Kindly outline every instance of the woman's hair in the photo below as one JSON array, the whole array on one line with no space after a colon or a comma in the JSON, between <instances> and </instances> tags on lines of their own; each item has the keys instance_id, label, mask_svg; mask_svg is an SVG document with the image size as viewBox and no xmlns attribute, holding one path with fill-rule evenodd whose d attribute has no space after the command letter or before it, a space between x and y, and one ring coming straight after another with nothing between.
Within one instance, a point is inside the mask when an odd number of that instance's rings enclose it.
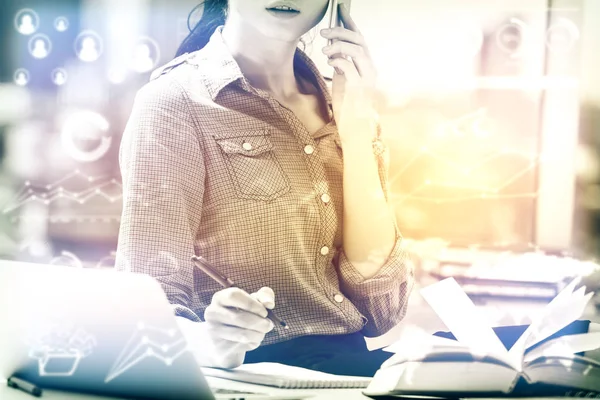
<instances>
[{"instance_id":1,"label":"woman's hair","mask_svg":"<svg viewBox=\"0 0 600 400\"><path fill-rule=\"evenodd\" d=\"M190 31L188 35L183 41L178 49L175 57L201 49L207 44L210 38L215 31L217 27L224 24L226 19L228 6L228 0L205 0L193 9L188 16L187 24ZM190 26L190 20L194 13L203 5L202 17L192 29Z\"/></svg>"}]
</instances>

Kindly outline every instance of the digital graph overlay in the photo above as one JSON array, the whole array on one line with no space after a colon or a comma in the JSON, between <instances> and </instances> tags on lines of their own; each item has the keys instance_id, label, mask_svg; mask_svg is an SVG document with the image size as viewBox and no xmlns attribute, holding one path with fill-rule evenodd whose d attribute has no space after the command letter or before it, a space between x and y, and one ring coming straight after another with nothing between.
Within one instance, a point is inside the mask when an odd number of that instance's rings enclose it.
<instances>
[{"instance_id":1,"label":"digital graph overlay","mask_svg":"<svg viewBox=\"0 0 600 400\"><path fill-rule=\"evenodd\" d=\"M521 179L532 175L541 163L557 161L559 156L550 154L540 154L535 150L529 151L508 145L500 145L493 139L495 132L487 117L487 110L483 108L440 124L439 124L431 142L416 149L414 153L407 157L400 167L391 171L389 182L392 187L399 182L411 182L401 192L395 191L392 196L397 204L411 200L436 204L454 203L472 200L491 200L529 198L536 198L539 193L535 190L521 190L518 184Z\"/></svg>"},{"instance_id":2,"label":"digital graph overlay","mask_svg":"<svg viewBox=\"0 0 600 400\"><path fill-rule=\"evenodd\" d=\"M20 219L31 218L27 215L18 215L20 210L30 203L36 203L47 206L57 203L63 204L67 201L71 205L84 207L90 203L99 200L108 204L114 204L122 198L122 184L115 179L104 176L93 176L85 174L78 169L52 183L45 185L36 185L30 181L26 181L10 202L1 211L15 222ZM56 215L48 215L46 218L53 223L84 222L119 222L120 215L75 214L66 216ZM32 218L39 218L38 215Z\"/></svg>"},{"instance_id":3,"label":"digital graph overlay","mask_svg":"<svg viewBox=\"0 0 600 400\"><path fill-rule=\"evenodd\" d=\"M72 376L75 372L81 360L91 354L93 349L97 344L95 337L81 328L76 328L70 324L53 324L48 326L29 339L29 347L30 345L29 357L38 360L38 372L40 376L50 376L63 377Z\"/></svg>"},{"instance_id":4,"label":"digital graph overlay","mask_svg":"<svg viewBox=\"0 0 600 400\"><path fill-rule=\"evenodd\" d=\"M154 358L169 366L188 350L187 343L182 335L175 329L163 329L139 322L136 330L132 335L110 370L105 380L105 384L116 378L137 364L148 358Z\"/></svg>"}]
</instances>

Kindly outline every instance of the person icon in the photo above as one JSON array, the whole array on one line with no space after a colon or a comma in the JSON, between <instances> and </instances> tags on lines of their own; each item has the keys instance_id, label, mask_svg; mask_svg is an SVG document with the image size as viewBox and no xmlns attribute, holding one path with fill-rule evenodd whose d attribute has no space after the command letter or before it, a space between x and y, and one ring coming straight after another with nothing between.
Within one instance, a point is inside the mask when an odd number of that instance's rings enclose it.
<instances>
[{"instance_id":1,"label":"person icon","mask_svg":"<svg viewBox=\"0 0 600 400\"><path fill-rule=\"evenodd\" d=\"M143 73L150 71L154 68L154 62L151 56L151 51L149 45L144 43L136 45L132 62L133 69L138 72Z\"/></svg>"},{"instance_id":2,"label":"person icon","mask_svg":"<svg viewBox=\"0 0 600 400\"><path fill-rule=\"evenodd\" d=\"M57 70L54 74L54 80L53 78L54 83L58 86L61 86L65 84L66 82L66 77L65 72L61 70Z\"/></svg>"},{"instance_id":3,"label":"person icon","mask_svg":"<svg viewBox=\"0 0 600 400\"><path fill-rule=\"evenodd\" d=\"M27 75L25 71L21 70L16 73L15 82L16 84L20 86L24 86L27 85L29 80Z\"/></svg>"},{"instance_id":4,"label":"person icon","mask_svg":"<svg viewBox=\"0 0 600 400\"><path fill-rule=\"evenodd\" d=\"M92 62L98 59L99 54L96 42L93 37L85 37L82 41L82 45L81 50L79 54L79 58L83 61Z\"/></svg>"},{"instance_id":5,"label":"person icon","mask_svg":"<svg viewBox=\"0 0 600 400\"><path fill-rule=\"evenodd\" d=\"M36 31L36 27L33 23L33 19L31 15L29 14L23 14L18 29L19 32L24 35L29 35L35 32Z\"/></svg>"},{"instance_id":6,"label":"person icon","mask_svg":"<svg viewBox=\"0 0 600 400\"><path fill-rule=\"evenodd\" d=\"M68 28L67 21L64 19L66 18L58 17L55 23L55 27L57 31L62 32L66 31Z\"/></svg>"},{"instance_id":7,"label":"person icon","mask_svg":"<svg viewBox=\"0 0 600 400\"><path fill-rule=\"evenodd\" d=\"M34 47L31 53L33 57L40 59L44 58L48 56L48 50L46 46L46 42L43 39L39 38L34 41Z\"/></svg>"}]
</instances>

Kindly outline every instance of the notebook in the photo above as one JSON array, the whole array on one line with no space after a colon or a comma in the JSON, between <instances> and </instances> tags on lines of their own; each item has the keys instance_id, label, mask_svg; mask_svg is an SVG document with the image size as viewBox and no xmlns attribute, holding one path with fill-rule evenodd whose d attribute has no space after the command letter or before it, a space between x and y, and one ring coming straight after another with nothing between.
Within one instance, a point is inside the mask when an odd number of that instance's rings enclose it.
<instances>
[{"instance_id":1,"label":"notebook","mask_svg":"<svg viewBox=\"0 0 600 400\"><path fill-rule=\"evenodd\" d=\"M276 388L295 389L330 388L366 388L370 382L371 378L367 377L346 376L336 375L278 363L263 362L261 363L245 364L233 369L224 369L203 367L202 371L205 375L220 378L243 382L278 387Z\"/></svg>"}]
</instances>

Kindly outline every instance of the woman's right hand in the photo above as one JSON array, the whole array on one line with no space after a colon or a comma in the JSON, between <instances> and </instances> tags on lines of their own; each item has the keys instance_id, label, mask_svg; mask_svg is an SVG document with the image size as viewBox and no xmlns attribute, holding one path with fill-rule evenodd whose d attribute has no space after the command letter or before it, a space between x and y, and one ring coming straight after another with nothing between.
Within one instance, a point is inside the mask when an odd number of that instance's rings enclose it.
<instances>
[{"instance_id":1,"label":"woman's right hand","mask_svg":"<svg viewBox=\"0 0 600 400\"><path fill-rule=\"evenodd\" d=\"M210 304L206 309L204 315L205 327L213 346L213 362L215 367L228 368L233 368L242 364L247 351L253 350L260 346L266 334L274 328L274 324L267 317L267 309L273 309L275 305L274 300L274 293L271 288L263 287L257 292L250 294L239 288L229 288L221 290L215 293Z\"/></svg>"}]
</instances>

